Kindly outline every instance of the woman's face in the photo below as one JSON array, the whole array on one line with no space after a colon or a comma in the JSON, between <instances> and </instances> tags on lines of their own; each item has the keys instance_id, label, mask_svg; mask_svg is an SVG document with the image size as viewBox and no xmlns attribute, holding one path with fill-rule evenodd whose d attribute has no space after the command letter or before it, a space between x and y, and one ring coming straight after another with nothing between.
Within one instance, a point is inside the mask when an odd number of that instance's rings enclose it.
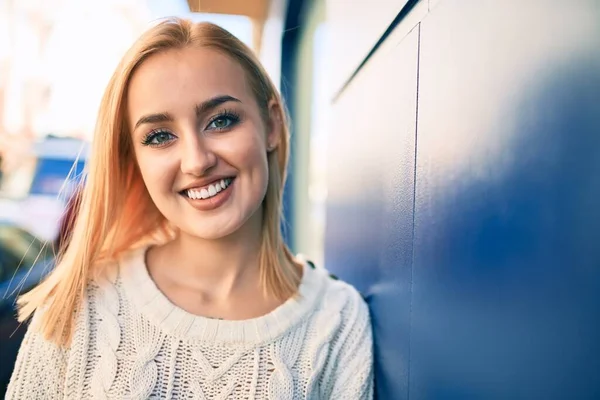
<instances>
[{"instance_id":1,"label":"woman's face","mask_svg":"<svg viewBox=\"0 0 600 400\"><path fill-rule=\"evenodd\" d=\"M190 47L179 50L171 50L151 56L141 64L132 76L127 93L127 118L140 171L151 198L164 217L187 234L206 239L218 239L234 233L252 218L261 218L261 205L266 193L268 181L267 147L275 146L280 136L281 125L272 117L273 123L265 124L242 67L232 59L212 49Z\"/></svg>"}]
</instances>

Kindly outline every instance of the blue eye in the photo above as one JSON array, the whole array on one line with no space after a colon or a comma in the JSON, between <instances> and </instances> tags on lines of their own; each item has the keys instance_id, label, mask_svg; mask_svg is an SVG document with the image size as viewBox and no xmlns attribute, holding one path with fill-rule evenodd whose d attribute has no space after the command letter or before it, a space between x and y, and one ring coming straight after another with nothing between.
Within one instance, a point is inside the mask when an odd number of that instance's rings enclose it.
<instances>
[{"instance_id":1,"label":"blue eye","mask_svg":"<svg viewBox=\"0 0 600 400\"><path fill-rule=\"evenodd\" d=\"M155 130L157 131L152 131L146 135L142 142L143 145L152 146L162 146L172 141L175 136L171 133L167 131L163 130Z\"/></svg>"},{"instance_id":2,"label":"blue eye","mask_svg":"<svg viewBox=\"0 0 600 400\"><path fill-rule=\"evenodd\" d=\"M214 130L218 131L225 130L234 126L240 121L240 117L237 114L227 111L213 118L206 128L206 129L210 130Z\"/></svg>"}]
</instances>

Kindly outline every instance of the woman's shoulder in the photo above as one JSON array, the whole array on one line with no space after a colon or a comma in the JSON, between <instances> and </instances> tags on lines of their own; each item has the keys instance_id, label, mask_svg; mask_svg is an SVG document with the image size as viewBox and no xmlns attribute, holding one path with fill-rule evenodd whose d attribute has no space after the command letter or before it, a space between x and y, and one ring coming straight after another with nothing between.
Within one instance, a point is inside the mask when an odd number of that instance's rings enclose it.
<instances>
[{"instance_id":1,"label":"woman's shoulder","mask_svg":"<svg viewBox=\"0 0 600 400\"><path fill-rule=\"evenodd\" d=\"M132 275L132 269L134 275L139 275L140 266L136 264L143 262L143 258L146 248L145 246L140 248L134 247L117 254L109 259L99 261L94 264L89 278L87 287L88 293L92 292L97 293L99 292L106 293L114 292L120 284L128 275Z\"/></svg>"},{"instance_id":2,"label":"woman's shoulder","mask_svg":"<svg viewBox=\"0 0 600 400\"><path fill-rule=\"evenodd\" d=\"M100 293L108 292L112 292L120 274L120 269L118 261L106 261L95 265L87 280L86 291L86 300L88 304L95 301Z\"/></svg>"},{"instance_id":3,"label":"woman's shoulder","mask_svg":"<svg viewBox=\"0 0 600 400\"><path fill-rule=\"evenodd\" d=\"M362 294L351 284L345 281L324 268L316 265L312 262L307 260L306 263L311 270L321 275L321 279L324 280L322 298L316 312L330 315L335 314L341 318L340 322L344 324L355 322L369 320L369 310L366 302Z\"/></svg>"}]
</instances>

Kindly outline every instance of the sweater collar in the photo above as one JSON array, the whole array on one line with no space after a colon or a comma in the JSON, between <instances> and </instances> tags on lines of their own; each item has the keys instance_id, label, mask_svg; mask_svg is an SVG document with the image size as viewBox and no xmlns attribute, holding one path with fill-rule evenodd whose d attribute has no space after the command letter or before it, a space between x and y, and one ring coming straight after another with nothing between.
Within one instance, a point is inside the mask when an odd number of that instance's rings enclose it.
<instances>
[{"instance_id":1,"label":"sweater collar","mask_svg":"<svg viewBox=\"0 0 600 400\"><path fill-rule=\"evenodd\" d=\"M119 272L127 298L141 314L166 333L188 340L227 344L247 344L251 346L270 341L284 334L308 316L317 306L322 295L328 278L325 270L312 268L304 260L302 277L297 295L290 298L274 310L260 317L244 320L220 320L192 314L173 304L158 288L148 273L145 258L147 247L132 251L119 259Z\"/></svg>"}]
</instances>

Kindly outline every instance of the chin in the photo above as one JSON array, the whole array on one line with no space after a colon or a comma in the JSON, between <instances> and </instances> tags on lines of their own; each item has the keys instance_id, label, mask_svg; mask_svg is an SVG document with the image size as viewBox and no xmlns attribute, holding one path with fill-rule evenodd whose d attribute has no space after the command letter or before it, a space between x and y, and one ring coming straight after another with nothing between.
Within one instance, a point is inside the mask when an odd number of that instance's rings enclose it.
<instances>
[{"instance_id":1,"label":"chin","mask_svg":"<svg viewBox=\"0 0 600 400\"><path fill-rule=\"evenodd\" d=\"M185 232L190 236L199 239L217 241L228 237L236 231L211 231L210 232L204 231L193 231Z\"/></svg>"},{"instance_id":2,"label":"chin","mask_svg":"<svg viewBox=\"0 0 600 400\"><path fill-rule=\"evenodd\" d=\"M238 230L234 228L227 229L225 228L215 228L217 229L203 228L186 226L180 228L180 232L188 236L200 239L207 240L217 240L222 239L231 235Z\"/></svg>"},{"instance_id":3,"label":"chin","mask_svg":"<svg viewBox=\"0 0 600 400\"><path fill-rule=\"evenodd\" d=\"M180 231L186 235L200 239L209 240L217 240L225 238L235 233L243 226L243 221L238 222L234 221L229 221L226 223L220 223L216 221L208 223L208 221L198 221L194 224L189 224L194 219L187 219L188 222L180 226Z\"/></svg>"},{"instance_id":4,"label":"chin","mask_svg":"<svg viewBox=\"0 0 600 400\"><path fill-rule=\"evenodd\" d=\"M195 210L180 210L183 212L172 213L168 218L181 234L191 237L206 240L219 240L229 237L242 230L248 234L254 236L260 231L260 222L262 218L261 203L257 200L259 206L255 208L249 204L235 206L231 205L220 210L215 210L211 213L199 213Z\"/></svg>"}]
</instances>

